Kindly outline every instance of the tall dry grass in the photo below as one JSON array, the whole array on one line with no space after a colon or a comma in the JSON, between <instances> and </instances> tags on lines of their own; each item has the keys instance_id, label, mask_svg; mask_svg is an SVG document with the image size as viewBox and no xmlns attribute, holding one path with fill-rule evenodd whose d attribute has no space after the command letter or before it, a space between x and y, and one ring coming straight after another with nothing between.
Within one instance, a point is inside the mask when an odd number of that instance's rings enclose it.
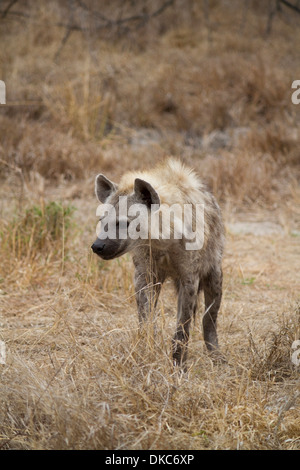
<instances>
[{"instance_id":1,"label":"tall dry grass","mask_svg":"<svg viewBox=\"0 0 300 470\"><path fill-rule=\"evenodd\" d=\"M252 245L245 240L228 235L224 269L224 296L219 321L220 342L225 363L213 363L204 348L200 313L193 326L189 348L188 372L184 374L173 366L171 358L171 341L175 327L176 315L172 288L167 283L159 303L157 314L147 328L139 331L134 296L132 264L129 255L108 263L96 261L88 251L87 241L93 238L93 218L77 201L78 207L62 232L62 220L52 216L53 237L41 245L41 237L32 237L32 242L24 245L30 255L35 249L36 257L26 256L26 252L9 250L1 243L2 266L15 266L13 271L2 272L0 298L2 315L0 340L6 344L6 363L1 365L1 405L0 410L1 448L7 449L299 449L299 369L291 362L292 342L299 337L300 319L295 295L297 259L294 254L297 244L296 238L293 245L279 237L252 241ZM286 260L286 288L282 287L278 274L283 266L274 267L274 254L280 249ZM24 217L35 214L37 209L24 209ZM20 226L20 219L11 218L11 228ZM13 229L5 232L17 240L20 235ZM38 213L38 222L43 225L43 215ZM25 223L22 238L27 240ZM64 238L70 236L66 247Z\"/></svg>"},{"instance_id":2,"label":"tall dry grass","mask_svg":"<svg viewBox=\"0 0 300 470\"><path fill-rule=\"evenodd\" d=\"M174 317L169 313L157 320L156 336L148 331L138 332L133 305L120 304L120 299L111 292L112 301L107 303L92 289L73 284L56 288L55 297L48 295L25 315L31 323L30 327L18 320L23 325L19 330L11 321L2 334L7 346L7 362L2 371L1 390L1 428L3 448L40 449L293 449L299 448L299 393L297 387L297 373L290 363L288 341L280 342L277 338L293 337L299 329L299 311L294 325L288 316L283 337L281 326L274 330L274 341L270 334L263 354L252 341L244 339L243 350L234 348L229 337L226 353L229 363L214 365L201 347L199 327L194 327L190 348L189 371L184 375L174 369L170 357L170 348ZM115 301L118 315L113 313Z\"/></svg>"},{"instance_id":3,"label":"tall dry grass","mask_svg":"<svg viewBox=\"0 0 300 470\"><path fill-rule=\"evenodd\" d=\"M245 11L239 2L187 2L179 0L161 14L138 27L138 21L96 31L97 15L91 17L78 6L71 13L66 2L26 2L26 16L23 2L17 2L1 22L0 78L6 82L8 106L0 108L0 175L1 179L0 234L0 339L6 346L6 364L0 364L0 448L5 449L299 449L299 369L291 360L291 343L299 337L298 271L299 237L299 109L291 103L291 83L298 76L296 43L299 33L297 15L291 17L286 10L274 17L270 34L266 35L269 11L262 2L246 2L249 8ZM251 236L228 233L224 265L224 294L218 327L224 364L213 364L203 346L200 313L192 327L187 374L182 374L171 362L171 339L175 328L176 308L172 287L166 283L153 324L141 332L138 327L132 278L133 270L129 255L110 262L98 262L89 252L95 233L94 175L101 171L116 179L127 169L149 166L169 153L180 157L200 173L222 204L225 222L245 213L259 220L271 219L283 225L284 235ZM125 2L119 10L112 2L101 2L102 14L114 19L133 15L136 2ZM58 24L69 20L81 25L83 31L73 30L64 42L66 28ZM150 13L160 6L159 0L144 3ZM97 1L85 2L92 10L97 10Z\"/></svg>"},{"instance_id":4,"label":"tall dry grass","mask_svg":"<svg viewBox=\"0 0 300 470\"><path fill-rule=\"evenodd\" d=\"M217 2L211 5L209 12L205 12L202 6L190 3L178 24L183 7L180 2L144 26L152 35L139 34L133 24L127 34L122 30L110 30L110 39L106 37L107 30L93 33L92 19L78 7L71 15L64 4L54 2L50 9L29 2L28 18L10 16L2 23L6 29L1 57L1 75L7 85L8 102L17 103L31 103L30 106L11 106L1 110L1 172L11 169L3 161L18 166L26 175L32 168L46 178L64 177L74 180L86 177L101 167L109 167L113 159L108 149L113 149L115 167L125 158L128 163L144 165L149 156L132 152L129 142L132 128L154 128L163 134L163 144L158 155L151 158L160 158L163 153L176 152L182 155L186 149L179 143L174 149L174 132L193 142L190 158L192 164L201 170L203 153L198 143L213 131L218 130L237 135L246 131L247 139L234 139L233 145L239 155L246 151L245 162L259 165L263 159L269 180L276 180L278 171L287 165L296 165L299 160L299 111L291 102L291 84L297 74L294 46L297 18L293 19L295 26L279 16L274 23L271 35L266 37L261 26L267 21L268 9L255 7L245 11ZM238 166L225 156L217 163L225 173L229 167L235 181L239 181ZM83 31L73 31L66 43L62 43L64 28L58 25L67 20L82 27ZM215 188L226 184L226 192L231 192L232 180L218 180L208 166ZM130 2L126 2L119 14L131 17ZM108 5L102 12L115 18L115 14ZM19 21L26 26L26 37L19 25ZM268 163L273 158L275 162L273 172ZM268 200L269 190L268 184L263 194ZM265 176L263 171L260 188L264 187ZM89 6L93 12L97 5L93 1ZM245 199L253 197L250 187ZM155 29L160 23L162 33ZM156 3L146 7L155 9ZM208 24L207 14L212 15ZM15 126L16 118L20 124Z\"/></svg>"}]
</instances>

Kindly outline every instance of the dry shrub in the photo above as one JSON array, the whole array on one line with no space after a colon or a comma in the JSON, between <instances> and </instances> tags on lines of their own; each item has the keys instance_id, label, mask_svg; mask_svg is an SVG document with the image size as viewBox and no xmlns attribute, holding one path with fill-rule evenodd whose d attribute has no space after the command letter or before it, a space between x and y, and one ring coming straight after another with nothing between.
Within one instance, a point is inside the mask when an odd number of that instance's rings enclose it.
<instances>
[{"instance_id":1,"label":"dry shrub","mask_svg":"<svg viewBox=\"0 0 300 470\"><path fill-rule=\"evenodd\" d=\"M90 143L83 143L76 138L64 133L57 127L48 127L42 122L29 121L23 118L16 128L14 119L6 117L1 117L1 123L2 129L5 130L3 138L0 145L0 172L5 175L12 168L21 170L26 177L32 172L40 173L44 178L57 180L63 178L67 180L79 179L90 176L89 171L93 170L100 167L104 168L108 165L104 160L102 151L98 145Z\"/></svg>"},{"instance_id":2,"label":"dry shrub","mask_svg":"<svg viewBox=\"0 0 300 470\"><path fill-rule=\"evenodd\" d=\"M259 204L263 201L269 203L274 201L278 196L277 188L274 182L274 174L276 170L276 166L271 156L264 154L253 154L246 151L239 150L234 153L228 152L222 152L222 155L218 157L208 157L199 164L199 169L215 195L222 201L230 200L237 206L243 203L249 204L254 202Z\"/></svg>"},{"instance_id":3,"label":"dry shrub","mask_svg":"<svg viewBox=\"0 0 300 470\"><path fill-rule=\"evenodd\" d=\"M299 373L296 365L292 362L291 357L293 352L292 345L294 341L300 339L300 306L296 305L293 313L288 315L284 314L277 330L270 334L270 338L266 340L264 347L258 347L250 335L251 359L252 366L251 374L253 378L261 380L270 380L280 382L287 378L297 377Z\"/></svg>"},{"instance_id":4,"label":"dry shrub","mask_svg":"<svg viewBox=\"0 0 300 470\"><path fill-rule=\"evenodd\" d=\"M60 245L65 243L69 234L71 217L74 210L73 206L65 207L61 203L53 202L46 204L43 201L40 206L36 205L25 210L24 214L18 214L11 222L6 225L1 233L3 249L9 252L11 257L18 258L25 257L30 261L46 251L49 256L49 248L58 242Z\"/></svg>"},{"instance_id":5,"label":"dry shrub","mask_svg":"<svg viewBox=\"0 0 300 470\"><path fill-rule=\"evenodd\" d=\"M295 72L292 48L288 40L290 30L280 22L273 38L262 37L254 7L245 10L245 27L241 32L242 12L220 2L210 3L208 11L192 2L187 5L177 1L161 15L137 27L137 23L119 23L120 28L94 29L99 17L90 14L88 10L97 11L97 3L91 2L84 7L78 3L72 14L68 9L68 3L55 3L49 8L30 4L32 19L22 19L26 24L27 36L14 22L6 37L3 51L3 77L7 82L10 94L17 102L26 98L40 101L23 115L20 110L8 109L1 118L3 134L0 150L6 172L14 166L22 170L25 176L32 170L49 179L81 179L111 166L117 171L121 164L135 168L154 158L152 149L144 149L139 156L131 149L129 135L132 127L155 128L164 135L165 143L171 139L178 155L185 155L184 136L199 139L217 129L230 133L241 128L248 129L247 136L232 148L233 157L226 154L221 162L212 157L208 165L209 178L220 195L230 195L238 201L262 199L271 200L273 195L267 193L282 179L287 192L288 170L281 174L282 165L294 165L299 159L297 114L291 109L290 88ZM122 18L130 17L135 7L129 2L125 2L119 11L115 5L103 4L103 13L116 20L116 10ZM67 41L63 41L65 30L57 25L66 18L82 27L83 31L72 31ZM146 2L144 14L149 13L159 7L160 2ZM195 148L192 164L196 162L199 151ZM260 20L266 20L266 11L262 8ZM253 181L246 182L249 170ZM43 29L42 42L36 41ZM216 175L211 174L211 168L215 169ZM104 158L108 148L109 156Z\"/></svg>"},{"instance_id":6,"label":"dry shrub","mask_svg":"<svg viewBox=\"0 0 300 470\"><path fill-rule=\"evenodd\" d=\"M161 60L159 63L156 55L156 65L144 73L145 77L139 87L135 105L129 112L132 122L137 125L185 130L201 135L205 132L210 132L215 129L224 129L228 127L247 126L254 120L261 122L282 118L284 111L289 103L289 84L285 75L268 60L251 55L247 60L233 52L228 52L221 57L209 57L198 54L192 50L187 57L181 54L179 50L174 50L165 58L165 51L160 51Z\"/></svg>"},{"instance_id":7,"label":"dry shrub","mask_svg":"<svg viewBox=\"0 0 300 470\"><path fill-rule=\"evenodd\" d=\"M43 94L43 101L46 107L49 111L53 119L60 122L63 129L75 136L79 139L85 141L91 140L100 141L109 134L112 127L112 120L114 113L113 101L110 94L101 95L99 83L99 78L92 80L91 74L89 66L87 66L85 72L74 80L51 87L49 90L45 90Z\"/></svg>"},{"instance_id":8,"label":"dry shrub","mask_svg":"<svg viewBox=\"0 0 300 470\"><path fill-rule=\"evenodd\" d=\"M286 126L279 120L273 123L267 124L258 128L256 126L241 139L241 146L245 148L250 148L254 151L272 156L274 162L279 170L285 166L289 166L293 168L293 172L297 172L297 168L300 158L298 129L296 127L292 128Z\"/></svg>"},{"instance_id":9,"label":"dry shrub","mask_svg":"<svg viewBox=\"0 0 300 470\"><path fill-rule=\"evenodd\" d=\"M2 283L8 286L12 280L15 284L27 285L35 280L37 282L42 280L47 273L55 266L60 268L62 273L65 261L67 257L71 230L74 238L75 226L72 220L74 209L72 206L55 202L44 203L43 199L40 203L27 208L12 216L9 221L3 220L0 227L0 234L1 246L0 250L2 259L1 274Z\"/></svg>"}]
</instances>

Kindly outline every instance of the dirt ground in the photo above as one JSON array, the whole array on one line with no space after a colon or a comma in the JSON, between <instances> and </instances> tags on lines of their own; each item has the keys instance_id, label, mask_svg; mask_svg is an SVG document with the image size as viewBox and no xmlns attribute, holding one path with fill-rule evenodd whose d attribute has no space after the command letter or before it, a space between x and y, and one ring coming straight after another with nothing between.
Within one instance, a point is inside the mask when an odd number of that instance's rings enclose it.
<instances>
[{"instance_id":1,"label":"dirt ground","mask_svg":"<svg viewBox=\"0 0 300 470\"><path fill-rule=\"evenodd\" d=\"M101 16L96 1L71 2L26 2L6 2L0 13L4 47L0 49L0 78L7 84L7 104L0 107L0 449L168 449L172 450L223 449L300 449L300 398L298 341L300 337L300 153L300 106L291 102L291 82L299 78L299 17L283 5L274 15L263 2L198 2L178 0L173 2L145 1L145 9L132 18L137 2L102 2ZM164 286L155 315L147 328L139 330L133 283L133 269L130 253L111 261L98 261L91 251L97 223L94 178L100 171L116 182L124 171L151 166L171 154L196 170L219 200L226 227L226 247L223 260L224 292L217 325L223 361L214 361L204 348L201 319L204 307L202 298L192 329L186 373L172 364L171 344L176 322L176 295L169 280ZM114 20L102 26L103 16Z\"/></svg>"}]
</instances>

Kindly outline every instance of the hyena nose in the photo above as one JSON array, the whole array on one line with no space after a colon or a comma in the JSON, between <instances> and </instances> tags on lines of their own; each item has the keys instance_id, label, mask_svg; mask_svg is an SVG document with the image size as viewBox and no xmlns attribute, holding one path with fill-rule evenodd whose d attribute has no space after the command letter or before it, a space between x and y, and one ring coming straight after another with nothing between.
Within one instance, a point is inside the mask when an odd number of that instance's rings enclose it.
<instances>
[{"instance_id":1,"label":"hyena nose","mask_svg":"<svg viewBox=\"0 0 300 470\"><path fill-rule=\"evenodd\" d=\"M104 243L100 244L94 243L93 244L91 247L91 248L95 254L100 254L103 250L105 246L105 244Z\"/></svg>"}]
</instances>

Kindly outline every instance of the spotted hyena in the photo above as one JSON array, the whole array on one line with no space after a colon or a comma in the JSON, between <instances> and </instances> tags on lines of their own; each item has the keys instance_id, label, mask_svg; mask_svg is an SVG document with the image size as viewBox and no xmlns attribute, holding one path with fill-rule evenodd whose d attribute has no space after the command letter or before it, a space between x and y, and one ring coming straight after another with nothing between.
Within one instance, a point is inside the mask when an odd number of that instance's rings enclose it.
<instances>
[{"instance_id":1,"label":"spotted hyena","mask_svg":"<svg viewBox=\"0 0 300 470\"><path fill-rule=\"evenodd\" d=\"M222 295L222 257L224 241L224 228L219 207L214 197L206 188L194 171L175 159L169 158L151 171L131 172L124 174L118 186L100 173L96 178L95 189L97 198L103 204L99 206L100 223L98 237L92 246L92 251L105 260L116 258L127 252L132 252L135 269L134 281L139 319L142 324L148 318L152 308L155 308L163 282L170 277L174 282L178 296L177 326L173 341L173 357L176 364L184 364L187 356L187 346L191 320L196 312L199 293L204 290L205 312L203 319L203 330L205 343L209 351L215 351L218 347L216 323Z\"/></svg>"}]
</instances>

